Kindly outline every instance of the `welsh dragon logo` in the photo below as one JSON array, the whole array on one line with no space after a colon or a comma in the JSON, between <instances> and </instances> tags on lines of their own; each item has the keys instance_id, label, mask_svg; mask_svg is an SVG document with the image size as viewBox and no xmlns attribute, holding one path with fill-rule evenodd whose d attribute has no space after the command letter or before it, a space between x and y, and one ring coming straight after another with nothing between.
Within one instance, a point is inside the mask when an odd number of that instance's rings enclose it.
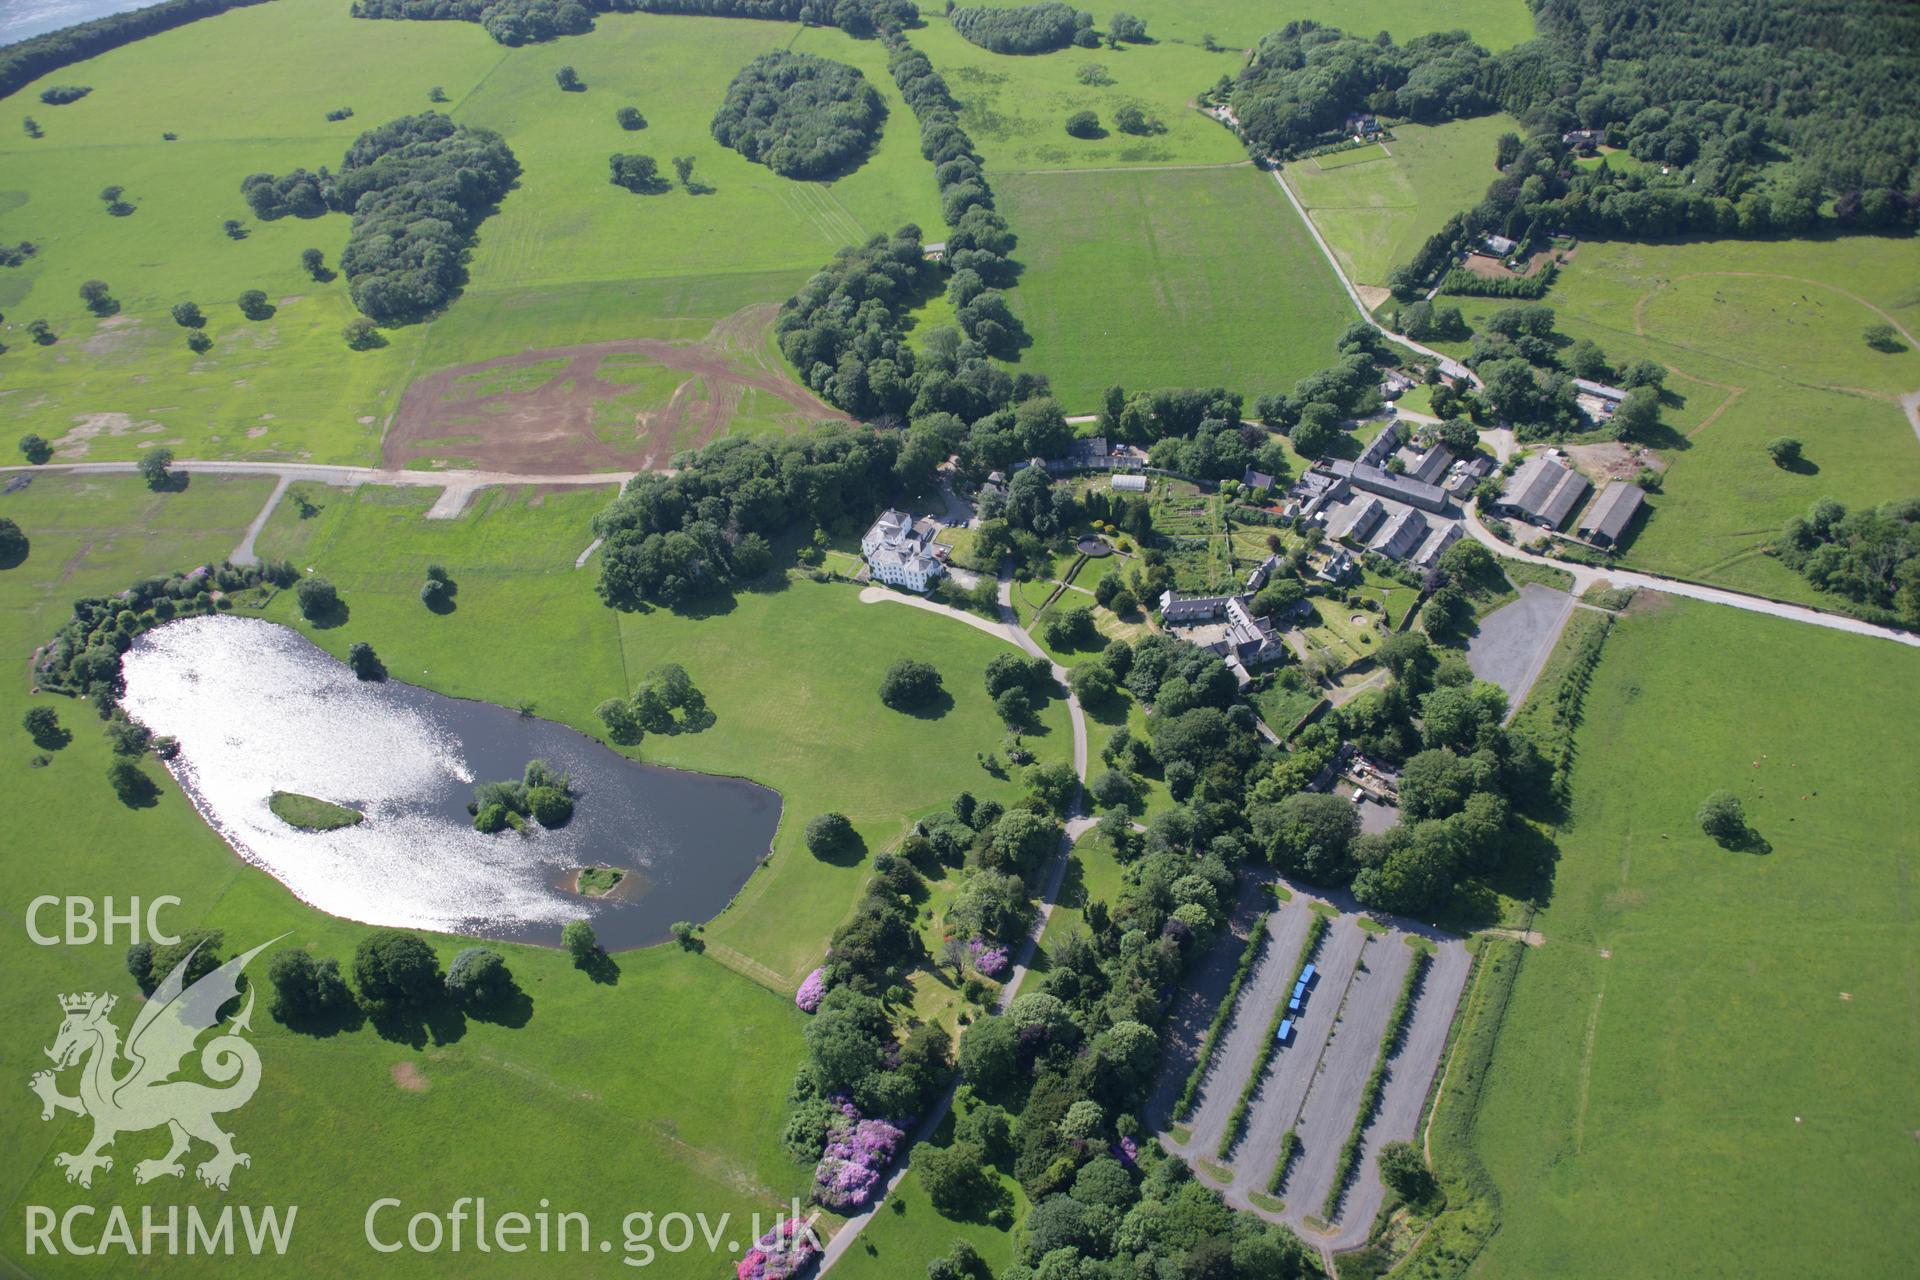
<instances>
[{"instance_id":1,"label":"welsh dragon logo","mask_svg":"<svg viewBox=\"0 0 1920 1280\"><path fill-rule=\"evenodd\" d=\"M259 1085L261 1068L257 1051L246 1038L255 999L250 988L243 1008L199 1052L200 1071L220 1087L175 1077L202 1033L216 1026L220 1009L239 995L238 977L246 965L277 938L226 962L188 987L184 977L193 952L176 965L140 1010L123 1047L110 1015L117 1001L114 996L89 992L59 998L65 1016L53 1045L45 1051L55 1068L34 1073L29 1086L43 1102L42 1119L52 1119L58 1110L93 1118L94 1136L82 1151L55 1155L68 1180L90 1188L95 1170L112 1171L113 1158L103 1153L118 1135L166 1126L172 1145L163 1157L138 1161L134 1168L136 1183L185 1175L182 1159L196 1138L215 1150L195 1171L200 1181L225 1191L235 1166L250 1165L250 1157L233 1149L233 1135L221 1129L214 1116L236 1110L250 1100ZM61 1094L55 1081L58 1073L79 1065L78 1095Z\"/></svg>"}]
</instances>

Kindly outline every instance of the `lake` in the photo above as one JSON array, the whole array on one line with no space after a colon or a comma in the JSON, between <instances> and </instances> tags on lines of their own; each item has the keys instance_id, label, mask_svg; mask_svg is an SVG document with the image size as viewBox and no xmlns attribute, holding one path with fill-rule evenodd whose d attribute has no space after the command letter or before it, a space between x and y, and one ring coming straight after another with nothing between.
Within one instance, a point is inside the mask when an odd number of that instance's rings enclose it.
<instances>
[{"instance_id":1,"label":"lake","mask_svg":"<svg viewBox=\"0 0 1920 1280\"><path fill-rule=\"evenodd\" d=\"M173 622L142 635L123 658L126 712L181 744L169 770L209 824L247 861L273 875L304 901L331 914L363 922L552 945L569 919L588 918L609 951L659 942L676 920L705 921L724 909L768 851L782 809L778 793L752 783L636 763L576 731L493 704L456 699L396 681L366 682L292 628L256 619L212 615ZM576 813L561 829L483 835L473 829L468 809L476 782L516 780L536 757L570 774ZM324 833L295 830L270 812L267 799L280 789L360 809L366 821ZM627 878L606 898L581 897L569 887L575 869L602 864L623 868Z\"/></svg>"},{"instance_id":2,"label":"lake","mask_svg":"<svg viewBox=\"0 0 1920 1280\"><path fill-rule=\"evenodd\" d=\"M160 0L0 0L0 46L17 42L30 37L118 13L148 7Z\"/></svg>"}]
</instances>

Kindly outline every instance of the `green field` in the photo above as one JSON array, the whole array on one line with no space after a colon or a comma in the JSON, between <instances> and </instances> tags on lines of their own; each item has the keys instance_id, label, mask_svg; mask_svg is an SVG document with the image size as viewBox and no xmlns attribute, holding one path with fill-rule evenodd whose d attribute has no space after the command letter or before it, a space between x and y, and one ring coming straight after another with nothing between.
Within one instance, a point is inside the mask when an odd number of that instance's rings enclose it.
<instances>
[{"instance_id":1,"label":"green field","mask_svg":"<svg viewBox=\"0 0 1920 1280\"><path fill-rule=\"evenodd\" d=\"M31 107L47 134L34 141L15 128L0 141L0 239L43 246L24 268L0 269L0 309L9 319L1 396L10 420L61 444L64 456L131 457L139 447L165 443L182 455L371 462L403 388L415 373L510 352L619 337L698 338L745 307L778 303L840 246L912 221L937 230L940 210L911 113L897 97L879 43L791 24L630 14L601 16L592 35L511 49L497 44L475 23L359 21L333 0L278 0L162 34L55 73L51 80L95 86L88 98L63 108L41 107L38 81L7 101L16 118ZM390 331L385 349L350 353L338 335L353 311L344 277L318 285L299 268L300 250L317 246L333 265L348 236L346 216L254 222L238 190L248 173L338 164L361 130L422 109L433 85L444 86L455 120L501 131L524 170L517 186L479 230L467 290L438 321ZM707 125L734 71L760 52L789 45L859 65L889 104L882 142L859 171L830 184L787 181L712 141ZM692 155L712 195L636 197L607 182L606 155L616 150ZM195 358L167 309L190 298L207 312L214 349ZM87 314L76 293L80 282L106 280L122 310L103 322ZM279 304L267 322L244 321L233 299L256 286ZM109 218L95 195L107 184L124 185L138 212ZM44 316L61 340L38 348L16 326ZM560 93L553 72L570 62L589 86L584 93ZM650 127L627 134L612 117L622 104L640 107ZM246 220L250 235L233 242L220 229L229 216ZM324 112L347 104L356 116L329 124Z\"/></svg>"},{"instance_id":2,"label":"green field","mask_svg":"<svg viewBox=\"0 0 1920 1280\"><path fill-rule=\"evenodd\" d=\"M1493 165L1495 138L1520 126L1511 116L1497 114L1435 126L1395 125L1392 143L1287 164L1283 174L1354 282L1382 287L1390 269L1407 261L1453 215L1476 205L1497 173Z\"/></svg>"},{"instance_id":3,"label":"green field","mask_svg":"<svg viewBox=\"0 0 1920 1280\"><path fill-rule=\"evenodd\" d=\"M1197 44L1210 32L1220 44L1242 50L1291 20L1306 18L1364 35L1387 29L1399 42L1427 32L1466 28L1479 43L1496 52L1533 36L1532 17L1522 0L1390 0L1358 10L1337 0L1290 0L1278 5L1246 0L1136 0L1125 9L1147 21L1149 37L1161 42ZM1107 11L1097 10L1096 29L1104 30ZM1139 47L1128 47L1121 57L1141 51Z\"/></svg>"},{"instance_id":4,"label":"green field","mask_svg":"<svg viewBox=\"0 0 1920 1280\"><path fill-rule=\"evenodd\" d=\"M1760 552L1786 522L1826 496L1856 507L1920 493L1920 446L1896 399L1920 388L1920 351L1885 354L1865 345L1862 328L1888 317L1920 333L1920 241L1876 238L1645 245L1594 242L1580 246L1548 297L1564 333L1595 340L1616 364L1646 355L1671 367L1664 421L1673 429L1657 452L1669 463L1661 492L1650 497L1651 514L1624 557L1629 565L1797 600L1817 599L1804 580ZM1786 433L1804 441L1807 466L1792 472L1775 466L1763 449L1768 440ZM1466 300L1469 319L1498 308L1485 300Z\"/></svg>"},{"instance_id":5,"label":"green field","mask_svg":"<svg viewBox=\"0 0 1920 1280\"><path fill-rule=\"evenodd\" d=\"M1499 1188L1504 1225L1471 1274L1487 1277L1704 1275L1904 1275L1920 1242L1920 1223L1909 1210L1920 1187L1920 1007L1920 921L1913 903L1915 792L1903 783L1920 770L1913 734L1920 655L1902 646L1695 603L1642 600L1614 629L1587 698L1551 904L1533 921L1547 941L1526 954L1482 1099L1475 1144ZM1699 833L1693 814L1706 792L1732 789L1770 852L1722 850ZM1860 743L1875 744L1871 769L1850 752Z\"/></svg>"},{"instance_id":6,"label":"green field","mask_svg":"<svg viewBox=\"0 0 1920 1280\"><path fill-rule=\"evenodd\" d=\"M786 995L765 990L704 957L665 947L618 956L619 982L596 984L551 949L500 946L532 1007L525 1027L468 1019L442 1024L418 1045L382 1038L367 1026L322 1038L287 1031L258 1008L252 1023L266 1073L255 1103L222 1119L252 1159L225 1196L193 1183L134 1185L131 1164L164 1149L164 1134L126 1134L114 1149L117 1165L87 1192L67 1184L51 1156L83 1145L88 1126L73 1116L45 1123L27 1093L0 1112L5 1168L0 1254L33 1274L93 1276L125 1263L23 1255L24 1205L120 1204L136 1216L141 1205L299 1205L294 1250L243 1264L258 1276L335 1276L381 1265L399 1275L476 1275L473 1253L377 1257L363 1244L361 1217L381 1194L440 1210L475 1190L533 1212L540 1198L591 1214L597 1230L618 1241L621 1216L640 1207L769 1214L807 1182L777 1144L783 1095L801 1050L801 1018ZM59 1026L58 994L111 991L129 1005L139 994L123 969L124 932L110 944L35 947L22 926L27 902L39 894L182 899L163 926L224 928L230 952L292 930L288 943L348 962L366 927L308 910L271 878L240 863L150 759L143 767L162 787L155 807L134 810L117 803L107 785L108 745L89 706L66 699L29 699L23 678L0 688L4 782L15 809L0 879L12 924L0 949L10 976L0 1006L20 1033L2 1055L6 1072L24 1084ZM0 623L12 653L24 655L63 622L74 596L115 591L134 577L222 558L270 492L270 480L196 478L184 493L156 497L132 478L43 477L0 502L33 540L27 561L0 574ZM511 525L482 516L432 527L462 588L459 611L433 622L466 632L468 649L500 658L489 678L547 697L573 662L591 679L593 646L569 644L533 617L551 599L521 591L518 610L488 603L507 591L484 572L488 548L517 555L555 530L523 512ZM36 701L54 705L73 740L37 769L19 718ZM401 658L410 647L388 631L372 582L362 578L348 628ZM517 1257L511 1274L577 1274L578 1256ZM473 641L486 628L457 626L469 606L473 619L510 617L513 643ZM716 1261L703 1255L659 1258L658 1274L711 1276ZM206 1274L203 1258L143 1262L145 1274ZM601 645L618 680L618 647L611 618L602 612ZM325 494L318 524L337 521L347 494ZM563 673L541 686L528 658ZM443 964L465 943L435 938Z\"/></svg>"},{"instance_id":7,"label":"green field","mask_svg":"<svg viewBox=\"0 0 1920 1280\"><path fill-rule=\"evenodd\" d=\"M1027 270L1012 300L1033 340L1020 365L1049 374L1056 395L1071 413L1092 412L1104 387L1225 386L1251 397L1280 389L1332 362L1331 342L1353 315L1352 308L1307 230L1268 175L1246 167L1230 169L1002 176L996 181L1002 209L1022 238L1016 254Z\"/></svg>"},{"instance_id":8,"label":"green field","mask_svg":"<svg viewBox=\"0 0 1920 1280\"><path fill-rule=\"evenodd\" d=\"M1029 57L996 54L964 40L936 10L925 10L926 26L909 34L913 44L928 56L962 106L961 119L996 180L1003 171L1141 165L1245 163L1245 150L1231 132L1189 105L1196 94L1239 67L1238 53L1209 53L1195 45L1174 43L1090 49L1071 48ZM1117 130L1112 113L1130 102L1163 124L1165 130L1137 137ZM1080 110L1094 110L1106 132L1104 137L1083 140L1065 133L1065 118ZM1078 72L1090 63L1103 67L1110 84L1082 84Z\"/></svg>"}]
</instances>

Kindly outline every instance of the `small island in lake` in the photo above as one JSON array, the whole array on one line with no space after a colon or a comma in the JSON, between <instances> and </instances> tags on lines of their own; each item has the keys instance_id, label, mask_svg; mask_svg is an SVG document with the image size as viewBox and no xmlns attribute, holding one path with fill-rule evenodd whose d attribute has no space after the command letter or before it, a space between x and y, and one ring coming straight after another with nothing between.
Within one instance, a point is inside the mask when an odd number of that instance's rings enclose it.
<instances>
[{"instance_id":1,"label":"small island in lake","mask_svg":"<svg viewBox=\"0 0 1920 1280\"><path fill-rule=\"evenodd\" d=\"M269 808L278 817L289 825L305 831L329 831L358 824L364 821L364 814L354 809L302 794L276 790L269 797Z\"/></svg>"},{"instance_id":2,"label":"small island in lake","mask_svg":"<svg viewBox=\"0 0 1920 1280\"><path fill-rule=\"evenodd\" d=\"M626 876L625 869L614 867L599 866L580 869L576 876L575 887L577 892L589 896L604 896L612 891Z\"/></svg>"}]
</instances>

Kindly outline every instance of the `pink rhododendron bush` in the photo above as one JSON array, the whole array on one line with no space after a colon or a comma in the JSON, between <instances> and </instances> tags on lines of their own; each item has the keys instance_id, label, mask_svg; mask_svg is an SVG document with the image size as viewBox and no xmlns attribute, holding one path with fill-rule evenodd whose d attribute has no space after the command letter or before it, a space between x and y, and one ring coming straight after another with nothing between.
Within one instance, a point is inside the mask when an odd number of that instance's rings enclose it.
<instances>
[{"instance_id":1,"label":"pink rhododendron bush","mask_svg":"<svg viewBox=\"0 0 1920 1280\"><path fill-rule=\"evenodd\" d=\"M816 968L807 977L800 986L795 996L796 1006L806 1013L815 1012L824 996L826 988L823 968Z\"/></svg>"},{"instance_id":2,"label":"pink rhododendron bush","mask_svg":"<svg viewBox=\"0 0 1920 1280\"><path fill-rule=\"evenodd\" d=\"M976 937L968 943L974 969L984 977L997 980L1007 973L1011 967L1009 953L1005 946L989 946L982 938Z\"/></svg>"},{"instance_id":3,"label":"pink rhododendron bush","mask_svg":"<svg viewBox=\"0 0 1920 1280\"><path fill-rule=\"evenodd\" d=\"M819 1244L801 1221L785 1220L756 1240L754 1245L736 1266L736 1280L786 1280L799 1275L809 1267L820 1252Z\"/></svg>"},{"instance_id":4,"label":"pink rhododendron bush","mask_svg":"<svg viewBox=\"0 0 1920 1280\"><path fill-rule=\"evenodd\" d=\"M857 1212L867 1207L884 1188L884 1176L904 1136L902 1129L886 1121L862 1118L850 1102L841 1104L844 1119L830 1132L823 1154L816 1167L813 1199L824 1207L837 1212Z\"/></svg>"}]
</instances>

